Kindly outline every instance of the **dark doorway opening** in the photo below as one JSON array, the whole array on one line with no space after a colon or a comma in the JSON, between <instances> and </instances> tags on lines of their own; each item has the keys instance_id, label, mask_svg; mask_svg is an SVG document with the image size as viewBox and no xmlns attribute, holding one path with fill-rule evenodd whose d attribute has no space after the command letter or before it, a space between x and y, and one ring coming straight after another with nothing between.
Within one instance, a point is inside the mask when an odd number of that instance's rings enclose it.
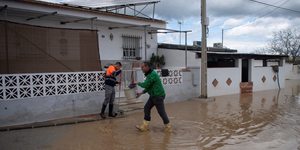
<instances>
[{"instance_id":1,"label":"dark doorway opening","mask_svg":"<svg viewBox=\"0 0 300 150\"><path fill-rule=\"evenodd\" d=\"M242 59L242 82L250 82L248 81L249 69L249 65L248 61L249 63L248 59Z\"/></svg>"}]
</instances>

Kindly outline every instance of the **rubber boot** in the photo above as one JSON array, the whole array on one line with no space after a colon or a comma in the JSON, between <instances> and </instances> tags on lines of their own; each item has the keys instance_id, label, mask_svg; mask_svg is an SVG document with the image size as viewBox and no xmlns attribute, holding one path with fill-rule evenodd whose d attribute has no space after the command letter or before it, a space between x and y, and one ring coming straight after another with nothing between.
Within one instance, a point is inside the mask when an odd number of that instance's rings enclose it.
<instances>
[{"instance_id":1,"label":"rubber boot","mask_svg":"<svg viewBox=\"0 0 300 150\"><path fill-rule=\"evenodd\" d=\"M102 109L100 115L103 119L106 119L106 117L104 113L107 105L104 105L103 103Z\"/></svg>"},{"instance_id":2,"label":"rubber boot","mask_svg":"<svg viewBox=\"0 0 300 150\"><path fill-rule=\"evenodd\" d=\"M172 132L171 125L170 123L166 124L165 123L165 128L164 132Z\"/></svg>"},{"instance_id":3,"label":"rubber boot","mask_svg":"<svg viewBox=\"0 0 300 150\"><path fill-rule=\"evenodd\" d=\"M136 125L136 128L140 130L140 131L144 131L148 130L148 127L150 123L150 121L143 120L143 125L140 126Z\"/></svg>"},{"instance_id":4,"label":"rubber boot","mask_svg":"<svg viewBox=\"0 0 300 150\"><path fill-rule=\"evenodd\" d=\"M113 104L109 104L109 117L116 117L113 113L113 107L114 105Z\"/></svg>"}]
</instances>

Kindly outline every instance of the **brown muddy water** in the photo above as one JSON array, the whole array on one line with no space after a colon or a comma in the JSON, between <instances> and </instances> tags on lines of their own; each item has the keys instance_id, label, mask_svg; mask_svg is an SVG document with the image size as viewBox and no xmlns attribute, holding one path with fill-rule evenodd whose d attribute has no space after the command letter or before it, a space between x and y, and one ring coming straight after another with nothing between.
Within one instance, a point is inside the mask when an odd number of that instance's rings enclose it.
<instances>
[{"instance_id":1,"label":"brown muddy water","mask_svg":"<svg viewBox=\"0 0 300 150\"><path fill-rule=\"evenodd\" d=\"M270 150L300 150L300 86L300 81L292 81L286 80L286 88L278 92L278 90L272 90L257 92L250 94L240 94L214 97L217 99L211 102L187 101L166 104L166 110L171 122L173 133L163 133L164 125L155 108L152 109L152 118L148 132L139 132L134 125L141 125L143 117L143 112L126 115L122 118L114 119L108 119L95 122L85 123L75 125L58 140L50 149L55 149L59 150L64 149L80 150L113 149L182 149L209 150L213 149L228 150Z\"/></svg>"}]
</instances>

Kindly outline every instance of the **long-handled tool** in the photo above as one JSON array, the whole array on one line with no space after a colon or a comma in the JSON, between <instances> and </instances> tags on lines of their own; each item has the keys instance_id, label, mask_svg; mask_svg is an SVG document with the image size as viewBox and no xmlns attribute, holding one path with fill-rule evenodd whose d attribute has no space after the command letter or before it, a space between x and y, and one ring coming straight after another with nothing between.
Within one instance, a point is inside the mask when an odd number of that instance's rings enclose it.
<instances>
[{"instance_id":1,"label":"long-handled tool","mask_svg":"<svg viewBox=\"0 0 300 150\"><path fill-rule=\"evenodd\" d=\"M122 71L120 74L120 78L119 91L118 105L118 110L115 114L116 117L118 114L123 114L123 112L119 110L120 100L120 94L122 79Z\"/></svg>"}]
</instances>

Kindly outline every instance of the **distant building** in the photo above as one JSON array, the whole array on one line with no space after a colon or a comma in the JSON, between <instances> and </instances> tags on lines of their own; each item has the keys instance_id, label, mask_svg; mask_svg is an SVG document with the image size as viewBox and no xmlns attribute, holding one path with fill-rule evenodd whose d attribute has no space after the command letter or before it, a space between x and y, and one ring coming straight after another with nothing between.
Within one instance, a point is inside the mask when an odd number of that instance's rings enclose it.
<instances>
[{"instance_id":1,"label":"distant building","mask_svg":"<svg viewBox=\"0 0 300 150\"><path fill-rule=\"evenodd\" d=\"M237 53L237 50L233 50L226 48L212 47L208 47L207 58L207 63L208 71L207 69L208 96L214 96L240 93L273 89L284 88L285 84L285 61L286 55L277 55L257 54ZM168 69L185 68L185 52L187 55L187 68L193 72L195 82L200 84L201 74L200 76L201 56L201 47L197 46L187 46L187 53L185 50L185 46L168 44L158 44L158 55L165 55L166 65L162 68ZM275 72L272 66L278 66L279 72Z\"/></svg>"}]
</instances>

